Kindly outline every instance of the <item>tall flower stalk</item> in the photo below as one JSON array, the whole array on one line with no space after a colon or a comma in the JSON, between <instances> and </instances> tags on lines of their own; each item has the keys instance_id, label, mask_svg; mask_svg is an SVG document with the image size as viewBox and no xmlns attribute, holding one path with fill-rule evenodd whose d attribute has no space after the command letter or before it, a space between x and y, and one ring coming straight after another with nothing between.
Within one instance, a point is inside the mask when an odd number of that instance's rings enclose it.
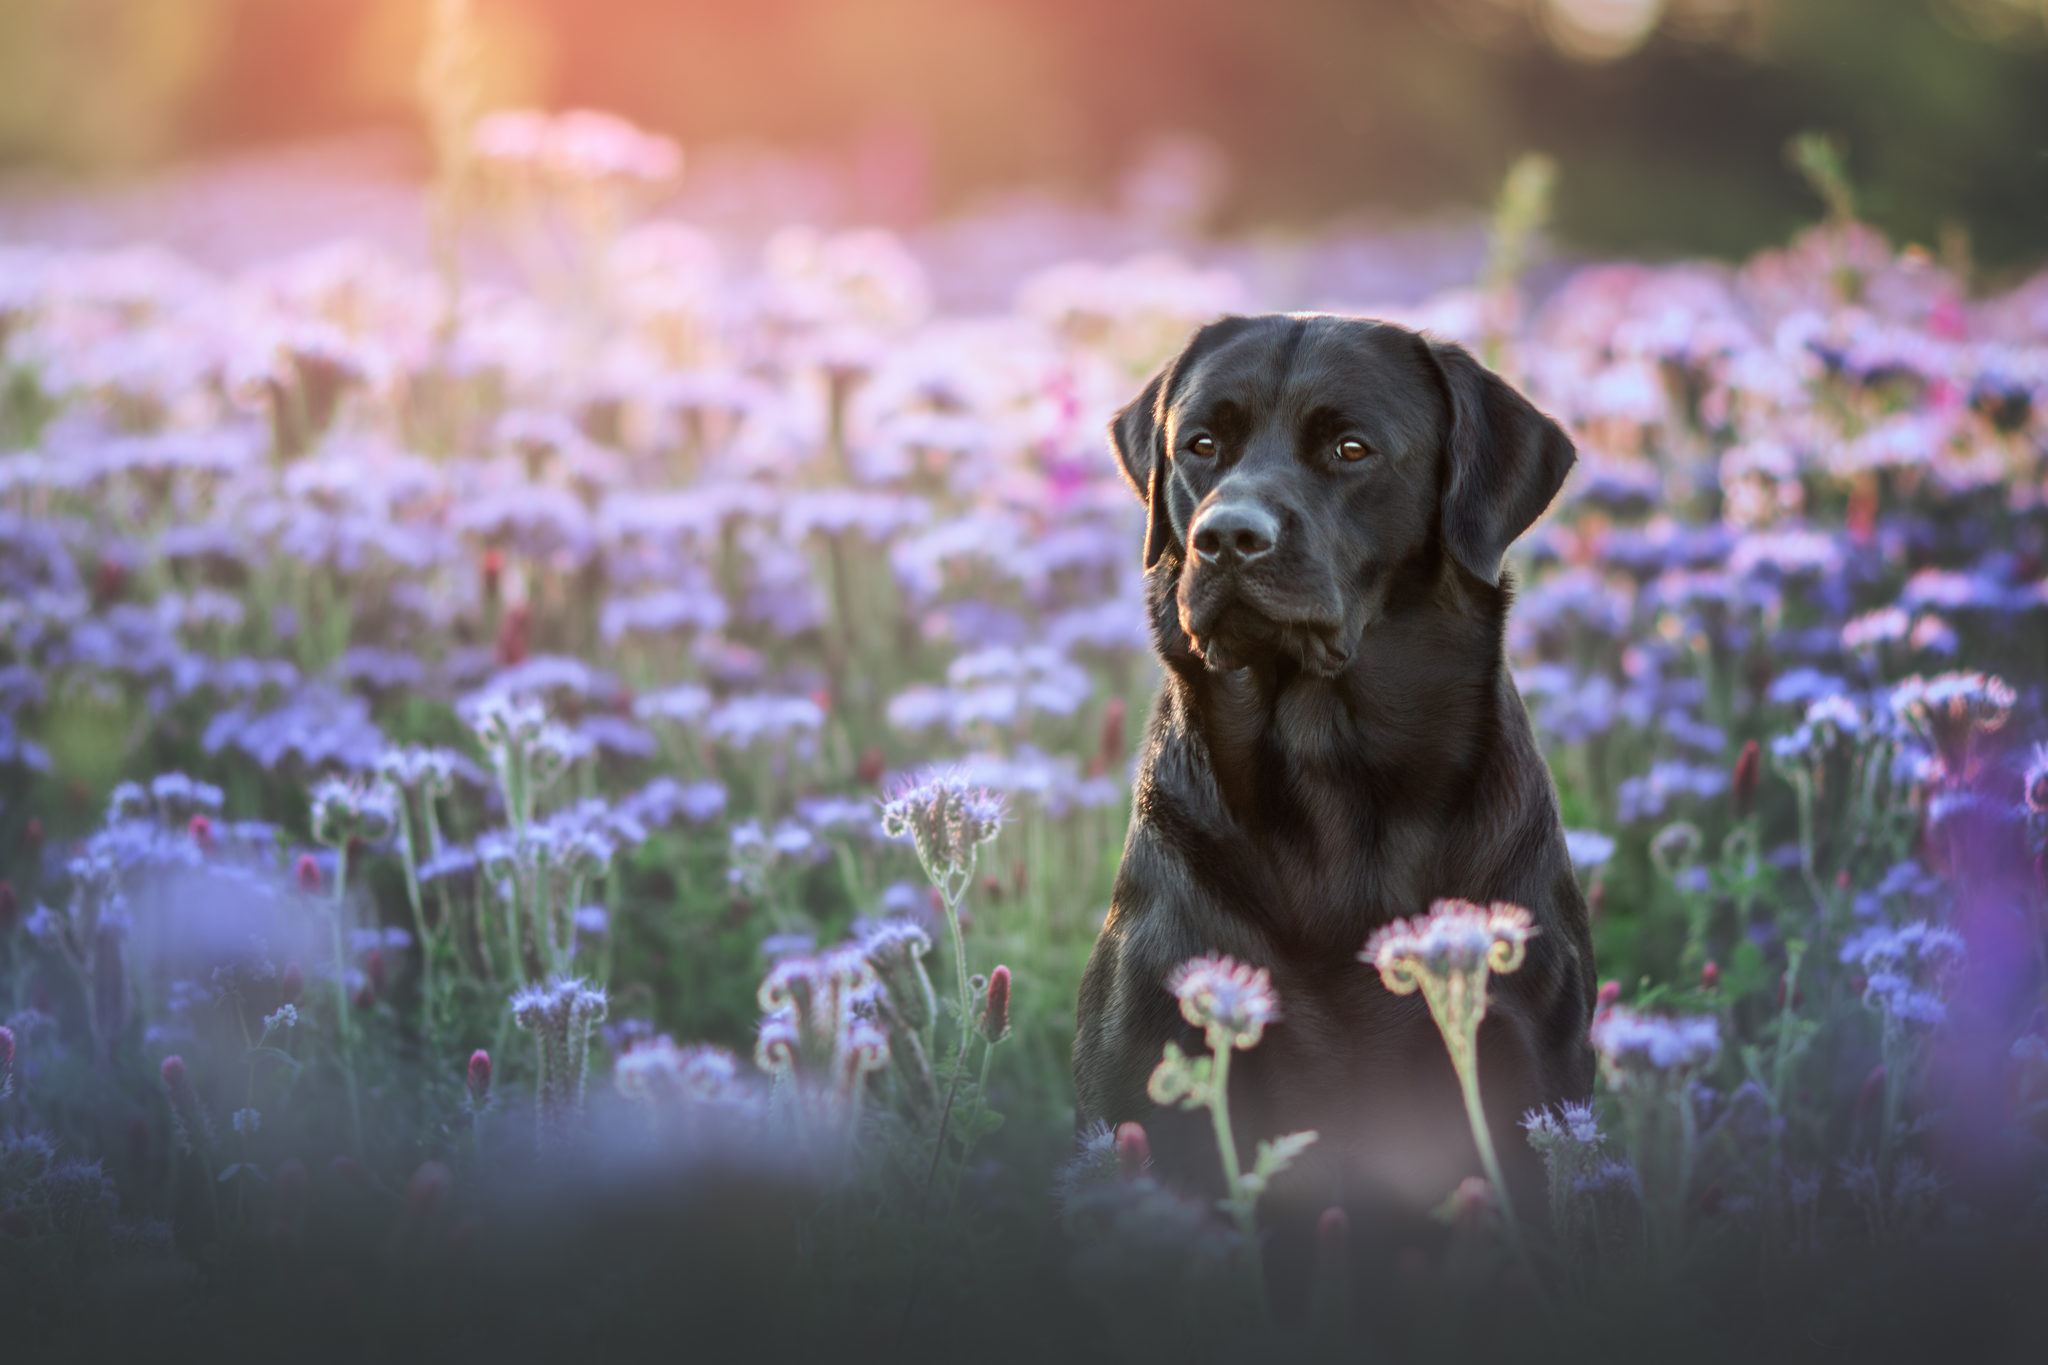
<instances>
[{"instance_id":1,"label":"tall flower stalk","mask_svg":"<svg viewBox=\"0 0 2048 1365\"><path fill-rule=\"evenodd\" d=\"M338 1050L346 1090L354 1150L360 1158L364 1145L360 1100L354 1057L354 1023L351 1012L345 924L351 846L358 842L372 845L390 836L396 823L397 794L387 783L328 779L316 785L310 795L310 824L314 840L335 849L336 864L330 917L336 986Z\"/></svg>"},{"instance_id":2,"label":"tall flower stalk","mask_svg":"<svg viewBox=\"0 0 2048 1365\"><path fill-rule=\"evenodd\" d=\"M939 892L950 936L956 973L958 1044L920 1207L926 1203L941 1164L959 1083L973 1032L972 995L958 910L973 879L980 847L996 838L1006 813L999 797L969 785L958 775L936 774L904 789L883 805L883 830L890 838L910 838L927 878Z\"/></svg>"},{"instance_id":3,"label":"tall flower stalk","mask_svg":"<svg viewBox=\"0 0 2048 1365\"><path fill-rule=\"evenodd\" d=\"M1646 1232L1652 1253L1669 1261L1680 1251L1687 1229L1699 1144L1698 1127L1692 1092L1693 1079L1720 1053L1719 1022L1711 1015L1664 1017L1616 1005L1606 1009L1592 1025L1591 1038L1605 1078L1621 1106L1630 1158L1641 1184Z\"/></svg>"},{"instance_id":4,"label":"tall flower stalk","mask_svg":"<svg viewBox=\"0 0 2048 1365\"><path fill-rule=\"evenodd\" d=\"M1501 901L1485 906L1455 898L1437 900L1427 915L1392 923L1371 936L1358 957L1377 969L1387 989L1398 996L1421 992L1449 1052L1484 1173L1496 1192L1504 1233L1516 1257L1527 1267L1532 1263L1512 1207L1483 1106L1478 1069L1478 1033L1487 1011L1487 984L1490 973L1512 973L1525 961L1527 941L1538 932L1527 909Z\"/></svg>"},{"instance_id":5,"label":"tall flower stalk","mask_svg":"<svg viewBox=\"0 0 2048 1365\"><path fill-rule=\"evenodd\" d=\"M1228 1106L1228 1081L1232 1053L1252 1048L1261 1040L1265 1026L1279 1016L1278 1000L1266 969L1239 963L1229 956L1210 955L1187 960L1169 978L1168 987L1179 1001L1183 1018L1204 1032L1209 1055L1189 1057L1170 1041L1148 1082L1148 1095L1155 1103L1209 1111L1228 1192L1221 1205L1235 1223L1243 1245L1243 1262L1249 1287L1262 1319L1268 1312L1263 1264L1256 1222L1256 1202L1273 1180L1288 1168L1319 1136L1312 1130L1259 1142L1251 1172L1242 1170Z\"/></svg>"}]
</instances>

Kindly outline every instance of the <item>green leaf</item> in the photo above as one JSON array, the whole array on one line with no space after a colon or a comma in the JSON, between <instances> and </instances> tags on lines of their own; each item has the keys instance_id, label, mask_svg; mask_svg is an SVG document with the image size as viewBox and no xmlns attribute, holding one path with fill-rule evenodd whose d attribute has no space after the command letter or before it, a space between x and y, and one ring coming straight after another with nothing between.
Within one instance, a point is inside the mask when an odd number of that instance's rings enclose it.
<instances>
[{"instance_id":1,"label":"green leaf","mask_svg":"<svg viewBox=\"0 0 2048 1365\"><path fill-rule=\"evenodd\" d=\"M1286 1170L1320 1137L1317 1131L1307 1130L1259 1143L1251 1177L1262 1190L1266 1183Z\"/></svg>"}]
</instances>

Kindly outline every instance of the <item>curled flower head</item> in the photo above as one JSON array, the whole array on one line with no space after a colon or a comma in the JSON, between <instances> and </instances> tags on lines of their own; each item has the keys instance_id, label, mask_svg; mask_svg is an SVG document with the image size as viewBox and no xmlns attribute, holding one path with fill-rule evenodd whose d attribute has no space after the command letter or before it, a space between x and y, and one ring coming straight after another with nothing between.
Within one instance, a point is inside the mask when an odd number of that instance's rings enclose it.
<instances>
[{"instance_id":1,"label":"curled flower head","mask_svg":"<svg viewBox=\"0 0 2048 1365\"><path fill-rule=\"evenodd\" d=\"M1974 774L1974 748L1977 741L2004 728L2017 701L2015 690L2000 678L1976 672L1948 672L1929 678L1910 676L1892 689L1889 701L1892 712L1933 748L1950 776L1966 780Z\"/></svg>"},{"instance_id":2,"label":"curled flower head","mask_svg":"<svg viewBox=\"0 0 2048 1365\"><path fill-rule=\"evenodd\" d=\"M1946 1020L1945 997L1950 978L1967 951L1964 939L1952 930L1920 920L1892 928L1878 926L1853 936L1841 947L1840 961L1859 965L1865 973L1864 1003L1892 1021L1925 1026L1938 1025Z\"/></svg>"},{"instance_id":3,"label":"curled flower head","mask_svg":"<svg viewBox=\"0 0 2048 1365\"><path fill-rule=\"evenodd\" d=\"M620 1095L631 1101L659 1104L730 1100L741 1093L738 1065L731 1053L711 1045L678 1046L665 1034L632 1047L617 1059L614 1068L614 1085Z\"/></svg>"},{"instance_id":4,"label":"curled flower head","mask_svg":"<svg viewBox=\"0 0 2048 1365\"><path fill-rule=\"evenodd\" d=\"M343 847L353 839L374 845L390 835L397 826L398 812L395 790L381 781L328 778L315 785L309 795L311 831L315 840L329 847Z\"/></svg>"},{"instance_id":5,"label":"curled flower head","mask_svg":"<svg viewBox=\"0 0 2048 1365\"><path fill-rule=\"evenodd\" d=\"M860 942L861 950L890 998L890 1004L907 1026L918 1031L927 1028L935 1015L934 990L921 960L932 948L930 937L914 922L901 918L885 920L872 927Z\"/></svg>"},{"instance_id":6,"label":"curled flower head","mask_svg":"<svg viewBox=\"0 0 2048 1365\"><path fill-rule=\"evenodd\" d=\"M1527 909L1502 901L1486 906L1455 898L1438 900L1427 915L1393 922L1372 935L1358 957L1377 968L1388 989L1399 995L1416 991L1421 973L1441 979L1489 971L1507 974L1518 969L1524 959L1527 941L1539 931Z\"/></svg>"},{"instance_id":7,"label":"curled flower head","mask_svg":"<svg viewBox=\"0 0 2048 1365\"><path fill-rule=\"evenodd\" d=\"M1211 954L1187 960L1169 976L1167 987L1179 1001L1184 1019L1208 1033L1212 1049L1219 1051L1225 1046L1248 1050L1260 1041L1265 1027L1279 1016L1278 1000L1267 969L1239 963L1233 957Z\"/></svg>"},{"instance_id":8,"label":"curled flower head","mask_svg":"<svg viewBox=\"0 0 2048 1365\"><path fill-rule=\"evenodd\" d=\"M486 692L465 699L457 708L459 716L471 729L484 749L496 759L505 754L525 750L549 722L545 708L537 698L500 692Z\"/></svg>"},{"instance_id":9,"label":"curled flower head","mask_svg":"<svg viewBox=\"0 0 2048 1365\"><path fill-rule=\"evenodd\" d=\"M910 838L928 875L938 884L970 876L977 848L995 838L1006 814L1001 798L983 789L972 787L958 774L936 774L900 791L883 805L882 824L885 835L894 839Z\"/></svg>"},{"instance_id":10,"label":"curled flower head","mask_svg":"<svg viewBox=\"0 0 2048 1365\"><path fill-rule=\"evenodd\" d=\"M1660 1016L1616 1004L1599 1014L1592 1026L1590 1038L1611 1086L1619 1091L1655 1078L1683 1078L1712 1062L1720 1051L1719 1021L1711 1015Z\"/></svg>"},{"instance_id":11,"label":"curled flower head","mask_svg":"<svg viewBox=\"0 0 2048 1365\"><path fill-rule=\"evenodd\" d=\"M419 791L431 797L443 795L452 789L456 766L456 756L448 750L418 746L386 748L377 760L376 771L385 781L404 791Z\"/></svg>"}]
</instances>

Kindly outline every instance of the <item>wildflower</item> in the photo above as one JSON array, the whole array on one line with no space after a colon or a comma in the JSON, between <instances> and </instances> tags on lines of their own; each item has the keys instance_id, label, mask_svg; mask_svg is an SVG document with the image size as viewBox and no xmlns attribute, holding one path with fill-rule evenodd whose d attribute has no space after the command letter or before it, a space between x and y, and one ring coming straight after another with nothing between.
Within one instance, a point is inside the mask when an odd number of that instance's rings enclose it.
<instances>
[{"instance_id":1,"label":"wildflower","mask_svg":"<svg viewBox=\"0 0 2048 1365\"><path fill-rule=\"evenodd\" d=\"M1720 978L1720 970L1717 963L1711 959L1702 965L1701 974L1701 985L1703 990L1710 991L1717 989Z\"/></svg>"},{"instance_id":2,"label":"wildflower","mask_svg":"<svg viewBox=\"0 0 2048 1365\"><path fill-rule=\"evenodd\" d=\"M538 1061L537 1118L543 1140L560 1136L583 1103L588 1057L589 1030L605 1017L607 1002L603 990L588 987L579 979L557 977L545 986L531 986L514 993L509 1000L514 1022L535 1036Z\"/></svg>"},{"instance_id":3,"label":"wildflower","mask_svg":"<svg viewBox=\"0 0 2048 1365\"><path fill-rule=\"evenodd\" d=\"M1953 931L1921 920L1893 928L1876 927L1852 936L1840 949L1840 961L1861 966L1864 975L1863 1000L1884 1015L1887 1022L1929 1026L1944 1022L1947 1014L1943 993L1948 978L1967 950L1963 938Z\"/></svg>"},{"instance_id":4,"label":"wildflower","mask_svg":"<svg viewBox=\"0 0 2048 1365\"><path fill-rule=\"evenodd\" d=\"M1654 861L1666 876L1675 880L1697 860L1704 842L1704 837L1698 827L1686 821L1678 821L1664 827L1651 841L1650 850Z\"/></svg>"},{"instance_id":5,"label":"wildflower","mask_svg":"<svg viewBox=\"0 0 2048 1365\"><path fill-rule=\"evenodd\" d=\"M929 1027L936 1014L935 992L921 960L932 948L930 937L915 923L901 918L884 920L872 927L861 941L861 950L890 997L892 1007L907 1026L920 1032Z\"/></svg>"},{"instance_id":6,"label":"wildflower","mask_svg":"<svg viewBox=\"0 0 2048 1365\"><path fill-rule=\"evenodd\" d=\"M318 863L311 853L302 853L296 861L294 871L295 882L301 890L309 894L318 892L323 882L323 876Z\"/></svg>"},{"instance_id":7,"label":"wildflower","mask_svg":"<svg viewBox=\"0 0 2048 1365\"><path fill-rule=\"evenodd\" d=\"M1973 672L1949 672L1930 679L1915 675L1894 686L1889 698L1890 709L1934 749L1949 776L1964 782L1974 776L1977 741L2004 728L2017 699L2014 689L1998 677Z\"/></svg>"},{"instance_id":8,"label":"wildflower","mask_svg":"<svg viewBox=\"0 0 2048 1365\"><path fill-rule=\"evenodd\" d=\"M659 1102L712 1102L732 1099L741 1093L738 1063L729 1051L709 1045L677 1046L668 1036L663 1035L630 1048L618 1058L614 1070L614 1084L619 1093L629 1100Z\"/></svg>"},{"instance_id":9,"label":"wildflower","mask_svg":"<svg viewBox=\"0 0 2048 1365\"><path fill-rule=\"evenodd\" d=\"M1278 1002L1267 969L1239 963L1229 956L1210 955L1189 960L1176 969L1168 979L1168 989L1179 999L1182 1016L1206 1033L1212 1050L1220 1052L1228 1048L1248 1049L1259 1043L1266 1025L1278 1017Z\"/></svg>"},{"instance_id":10,"label":"wildflower","mask_svg":"<svg viewBox=\"0 0 2048 1365\"><path fill-rule=\"evenodd\" d=\"M1167 987L1179 1000L1184 1019L1204 1031L1210 1053L1190 1058L1174 1041L1166 1043L1163 1057L1148 1079L1147 1094L1156 1104L1208 1110L1225 1178L1224 1208L1232 1214L1243 1242L1244 1270L1262 1314L1265 1306L1265 1288L1255 1220L1257 1202L1272 1181L1290 1167L1319 1136L1310 1130L1259 1142L1251 1172L1242 1171L1228 1107L1228 1073L1233 1052L1255 1046L1280 1010L1266 969L1238 963L1231 957L1212 954L1186 961L1169 976Z\"/></svg>"},{"instance_id":11,"label":"wildflower","mask_svg":"<svg viewBox=\"0 0 2048 1365\"><path fill-rule=\"evenodd\" d=\"M1711 1062L1720 1052L1719 1020L1709 1015L1675 1017L1655 1016L1617 1005L1604 1010L1592 1025L1591 1039L1610 1085L1618 1091L1642 1084L1646 1078L1689 1074Z\"/></svg>"},{"instance_id":12,"label":"wildflower","mask_svg":"<svg viewBox=\"0 0 2048 1365\"><path fill-rule=\"evenodd\" d=\"M1610 861L1617 844L1613 837L1596 830L1567 829L1564 833L1568 856L1574 869L1582 871L1597 869Z\"/></svg>"},{"instance_id":13,"label":"wildflower","mask_svg":"<svg viewBox=\"0 0 2048 1365\"><path fill-rule=\"evenodd\" d=\"M977 1021L977 1027L988 1044L992 1045L1001 1041L1008 1036L1010 1029L1009 1019L1011 974L1007 966L999 965L992 972L988 980L984 1007Z\"/></svg>"},{"instance_id":14,"label":"wildflower","mask_svg":"<svg viewBox=\"0 0 2048 1365\"><path fill-rule=\"evenodd\" d=\"M231 1120L234 1131L240 1136L247 1137L255 1135L261 1128L261 1113L253 1108L243 1108L235 1110Z\"/></svg>"},{"instance_id":15,"label":"wildflower","mask_svg":"<svg viewBox=\"0 0 2048 1365\"><path fill-rule=\"evenodd\" d=\"M998 834L1005 815L1001 799L982 789L972 788L959 776L939 774L905 788L884 804L882 820L884 834L893 839L910 838L929 877L953 901L971 878L977 849Z\"/></svg>"},{"instance_id":16,"label":"wildflower","mask_svg":"<svg viewBox=\"0 0 2048 1365\"><path fill-rule=\"evenodd\" d=\"M290 1003L286 1003L264 1018L262 1030L265 1037L273 1033L285 1031L297 1025L298 1019L296 1007Z\"/></svg>"},{"instance_id":17,"label":"wildflower","mask_svg":"<svg viewBox=\"0 0 2048 1365\"><path fill-rule=\"evenodd\" d=\"M214 846L215 838L212 821L205 814L193 814L188 823L188 833L202 853L211 852Z\"/></svg>"},{"instance_id":18,"label":"wildflower","mask_svg":"<svg viewBox=\"0 0 2048 1365\"><path fill-rule=\"evenodd\" d=\"M398 812L395 791L382 781L371 783L358 779L329 779L316 784L309 796L312 834L317 841L330 847L344 848L354 840L373 845L390 836L397 826Z\"/></svg>"},{"instance_id":19,"label":"wildflower","mask_svg":"<svg viewBox=\"0 0 2048 1365\"><path fill-rule=\"evenodd\" d=\"M471 1055L468 1062L466 1076L466 1087L472 1105L480 1107L487 1102L491 1087L493 1070L491 1058L485 1049L477 1049Z\"/></svg>"}]
</instances>

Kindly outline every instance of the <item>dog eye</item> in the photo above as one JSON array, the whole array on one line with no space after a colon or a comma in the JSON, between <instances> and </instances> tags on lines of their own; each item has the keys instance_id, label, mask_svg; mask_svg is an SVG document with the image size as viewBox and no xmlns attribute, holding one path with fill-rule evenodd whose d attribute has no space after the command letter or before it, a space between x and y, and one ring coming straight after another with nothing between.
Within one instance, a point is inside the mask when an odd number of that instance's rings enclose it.
<instances>
[{"instance_id":1,"label":"dog eye","mask_svg":"<svg viewBox=\"0 0 2048 1365\"><path fill-rule=\"evenodd\" d=\"M1188 449L1194 454L1205 457L1213 456L1217 450L1217 445L1214 439L1208 436L1200 436L1191 441Z\"/></svg>"},{"instance_id":2,"label":"dog eye","mask_svg":"<svg viewBox=\"0 0 2048 1365\"><path fill-rule=\"evenodd\" d=\"M1337 457L1347 462L1358 462L1372 453L1371 449L1365 442L1355 439L1347 439L1338 444L1335 452Z\"/></svg>"}]
</instances>

